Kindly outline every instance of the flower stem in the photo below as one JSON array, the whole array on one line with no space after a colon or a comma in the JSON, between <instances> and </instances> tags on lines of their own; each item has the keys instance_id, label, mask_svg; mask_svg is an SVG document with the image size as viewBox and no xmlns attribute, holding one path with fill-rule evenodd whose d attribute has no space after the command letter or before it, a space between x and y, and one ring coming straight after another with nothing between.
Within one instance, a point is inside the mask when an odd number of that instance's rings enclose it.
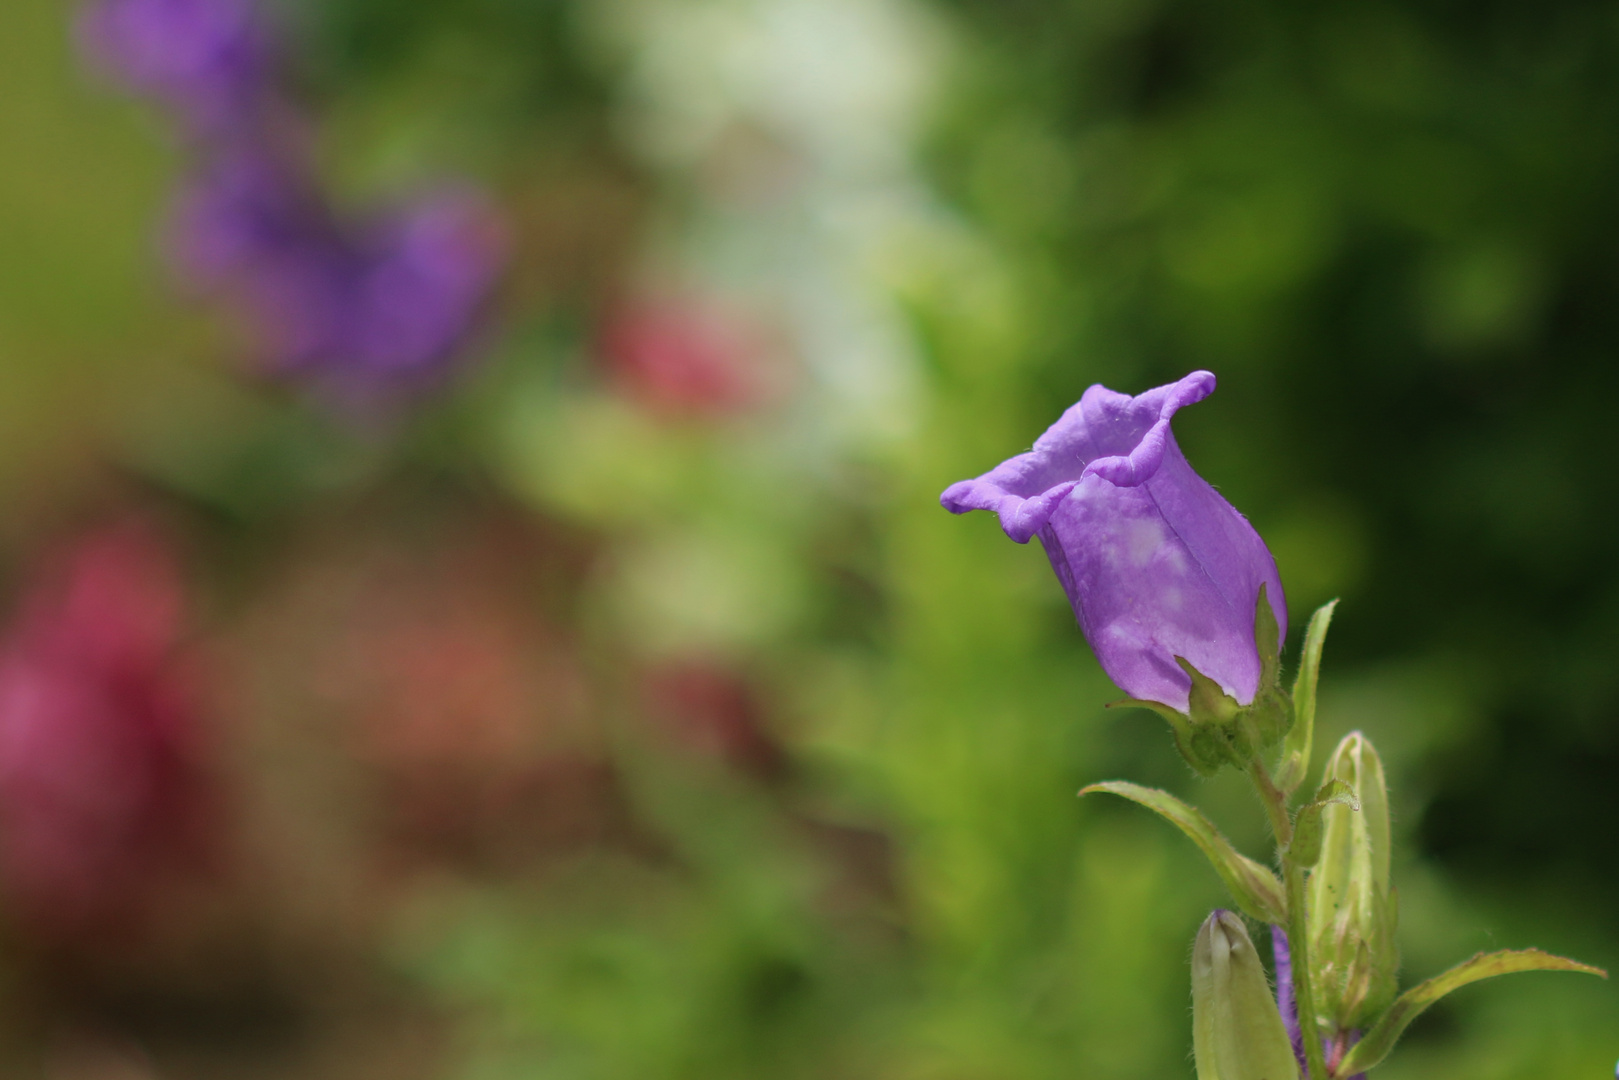
<instances>
[{"instance_id":1,"label":"flower stem","mask_svg":"<svg viewBox=\"0 0 1619 1080\"><path fill-rule=\"evenodd\" d=\"M1297 864L1290 851L1293 827L1285 796L1273 781L1262 763L1256 759L1250 763L1249 772L1270 819L1281 863L1287 910L1287 933L1291 948L1293 989L1302 1035L1308 1080L1331 1080L1325 1061L1317 1022L1310 963L1310 943L1307 924L1304 867Z\"/></svg>"},{"instance_id":2,"label":"flower stem","mask_svg":"<svg viewBox=\"0 0 1619 1080\"><path fill-rule=\"evenodd\" d=\"M1284 852L1282 857L1284 882L1286 889L1290 940L1297 942L1293 972L1295 995L1300 1019L1309 1080L1330 1080L1325 1064L1319 1031L1317 1023L1310 964L1304 880L1304 871Z\"/></svg>"}]
</instances>

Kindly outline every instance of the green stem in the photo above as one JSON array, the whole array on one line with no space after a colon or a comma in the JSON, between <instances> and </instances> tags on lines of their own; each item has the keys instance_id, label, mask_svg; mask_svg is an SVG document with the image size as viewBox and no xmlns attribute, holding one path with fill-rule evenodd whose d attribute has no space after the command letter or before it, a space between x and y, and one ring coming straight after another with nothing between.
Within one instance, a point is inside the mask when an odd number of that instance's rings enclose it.
<instances>
[{"instance_id":1,"label":"green stem","mask_svg":"<svg viewBox=\"0 0 1619 1080\"><path fill-rule=\"evenodd\" d=\"M1293 960L1292 967L1295 998L1310 1080L1329 1080L1317 1022L1309 953L1310 947L1306 914L1304 870L1283 852L1283 875L1287 897L1289 942Z\"/></svg>"},{"instance_id":2,"label":"green stem","mask_svg":"<svg viewBox=\"0 0 1619 1080\"><path fill-rule=\"evenodd\" d=\"M1295 862L1290 852L1293 830L1285 796L1275 784L1261 762L1256 759L1248 769L1272 823L1282 869L1287 908L1287 932L1291 951L1294 995L1305 1054L1308 1080L1331 1080L1325 1061L1317 1022L1310 961L1310 941L1308 936L1304 868Z\"/></svg>"},{"instance_id":3,"label":"green stem","mask_svg":"<svg viewBox=\"0 0 1619 1080\"><path fill-rule=\"evenodd\" d=\"M1292 840L1292 825L1286 802L1286 796L1275 784L1263 764L1257 758L1250 762L1249 772L1269 817L1279 852L1285 853Z\"/></svg>"}]
</instances>

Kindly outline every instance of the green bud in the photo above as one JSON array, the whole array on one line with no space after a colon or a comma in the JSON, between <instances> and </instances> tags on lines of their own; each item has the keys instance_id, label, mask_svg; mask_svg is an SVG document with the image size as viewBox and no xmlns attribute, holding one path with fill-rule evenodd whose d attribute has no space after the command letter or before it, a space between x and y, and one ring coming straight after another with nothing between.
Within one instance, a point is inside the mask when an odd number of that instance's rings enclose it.
<instances>
[{"instance_id":1,"label":"green bud","mask_svg":"<svg viewBox=\"0 0 1619 1080\"><path fill-rule=\"evenodd\" d=\"M1321 853L1308 883L1308 927L1313 978L1319 1011L1340 1029L1365 1027L1391 1004L1397 992L1398 952L1394 938L1398 911L1390 885L1390 831L1386 782L1382 764L1370 741L1356 731L1345 737L1326 764L1324 780L1345 782L1358 797L1359 809L1339 803L1323 808Z\"/></svg>"},{"instance_id":2,"label":"green bud","mask_svg":"<svg viewBox=\"0 0 1619 1080\"><path fill-rule=\"evenodd\" d=\"M1290 1041L1267 982L1264 967L1240 918L1228 911L1214 911L1197 934L1192 960L1192 978L1194 1013L1194 1050L1198 1080L1298 1080L1298 1069Z\"/></svg>"}]
</instances>

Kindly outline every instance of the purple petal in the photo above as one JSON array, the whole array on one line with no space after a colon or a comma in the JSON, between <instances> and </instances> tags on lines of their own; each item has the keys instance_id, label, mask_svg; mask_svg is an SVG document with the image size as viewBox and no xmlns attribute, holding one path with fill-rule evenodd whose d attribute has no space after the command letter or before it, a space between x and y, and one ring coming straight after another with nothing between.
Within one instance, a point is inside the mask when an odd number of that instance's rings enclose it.
<instances>
[{"instance_id":1,"label":"purple petal","mask_svg":"<svg viewBox=\"0 0 1619 1080\"><path fill-rule=\"evenodd\" d=\"M1184 658L1243 705L1253 701L1262 669L1252 632L1259 589L1264 584L1285 638L1285 599L1272 557L1246 519L1190 468L1175 442L1170 423L1175 412L1210 395L1216 383L1213 374L1201 371L1132 398L1094 385L1026 452L977 478L950 486L940 500L952 513L981 508L997 512L1006 535L1021 543L1038 534L1086 637L1109 676L1130 695L1187 710L1191 682L1175 661Z\"/></svg>"}]
</instances>

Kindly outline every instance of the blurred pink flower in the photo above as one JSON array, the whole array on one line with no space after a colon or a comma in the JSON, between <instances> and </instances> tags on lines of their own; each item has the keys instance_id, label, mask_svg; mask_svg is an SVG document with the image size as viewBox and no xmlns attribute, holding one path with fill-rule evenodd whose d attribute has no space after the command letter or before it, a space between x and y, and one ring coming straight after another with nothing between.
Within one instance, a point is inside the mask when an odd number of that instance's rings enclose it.
<instances>
[{"instance_id":1,"label":"blurred pink flower","mask_svg":"<svg viewBox=\"0 0 1619 1080\"><path fill-rule=\"evenodd\" d=\"M69 933L91 929L125 930L140 914L151 886L171 870L201 864L211 799L200 763L198 713L178 656L185 602L179 571L169 546L145 523L127 522L91 533L49 562L28 587L0 651L0 879L15 914L33 928Z\"/></svg>"}]
</instances>

